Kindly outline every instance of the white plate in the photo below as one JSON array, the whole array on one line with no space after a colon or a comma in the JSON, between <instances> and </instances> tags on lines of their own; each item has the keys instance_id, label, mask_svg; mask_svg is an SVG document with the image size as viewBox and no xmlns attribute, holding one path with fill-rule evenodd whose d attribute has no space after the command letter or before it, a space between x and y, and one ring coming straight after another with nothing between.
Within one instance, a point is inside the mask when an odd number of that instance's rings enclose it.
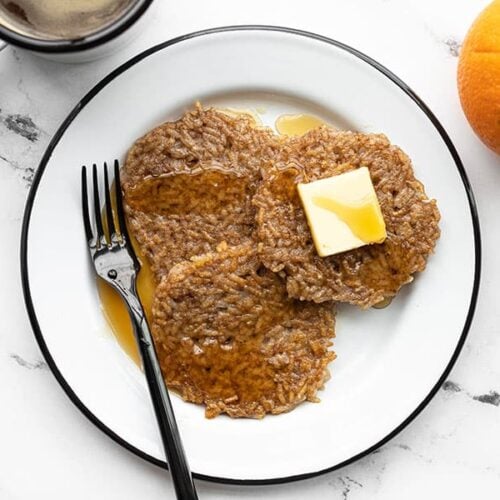
<instances>
[{"instance_id":1,"label":"white plate","mask_svg":"<svg viewBox=\"0 0 500 500\"><path fill-rule=\"evenodd\" d=\"M479 228L472 193L459 159L446 133L425 105L397 78L373 60L337 42L299 31L254 26L210 30L182 37L145 51L109 75L82 100L56 133L40 165L27 203L22 240L22 272L26 303L36 337L55 376L71 399L97 426L127 448L150 461L166 465L143 375L116 343L102 315L86 249L80 210L80 165L122 157L135 139L164 120L174 119L195 102L243 108L264 108L263 121L271 125L278 114L300 110L316 114L339 126L370 132L383 132L412 157L417 177L424 182L429 196L437 198L442 217L442 236L425 272L401 292L389 309L362 311L352 307L339 307L336 346L337 358L320 404L305 404L288 414L257 420L204 419L203 408L172 398L191 467L200 477L229 482L277 482L305 477L345 465L378 447L406 426L431 399L456 359L470 325L477 294L480 262Z\"/></svg>"}]
</instances>

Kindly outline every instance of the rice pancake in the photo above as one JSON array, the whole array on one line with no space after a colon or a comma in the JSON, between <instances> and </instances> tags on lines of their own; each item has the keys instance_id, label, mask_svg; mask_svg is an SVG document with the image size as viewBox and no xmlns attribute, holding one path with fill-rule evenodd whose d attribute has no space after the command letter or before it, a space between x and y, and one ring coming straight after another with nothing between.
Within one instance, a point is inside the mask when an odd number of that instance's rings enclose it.
<instances>
[{"instance_id":1,"label":"rice pancake","mask_svg":"<svg viewBox=\"0 0 500 500\"><path fill-rule=\"evenodd\" d=\"M402 150L391 144L384 135L336 131L325 126L290 140L282 146L274 168L267 173L253 200L258 211L257 220L260 257L267 268L286 275L288 293L293 297L318 303L331 300L351 303L366 308L396 294L402 285L411 281L415 272L424 270L428 256L433 251L440 234L438 223L440 216L435 200L428 199L421 183L415 178L410 159ZM328 257L319 257L315 249L296 187L298 182L308 182L340 174L364 166L368 167L386 224L387 238L383 243L370 245Z\"/></svg>"},{"instance_id":2,"label":"rice pancake","mask_svg":"<svg viewBox=\"0 0 500 500\"><path fill-rule=\"evenodd\" d=\"M254 184L244 177L220 169L196 170L186 173L175 173L149 179L129 190L126 195L126 206L129 228L141 247L141 251L147 258L157 282L176 264L193 256L212 251L220 244L238 245L250 240L254 231L255 211L250 202L254 193Z\"/></svg>"},{"instance_id":3,"label":"rice pancake","mask_svg":"<svg viewBox=\"0 0 500 500\"><path fill-rule=\"evenodd\" d=\"M225 242L232 246L242 244L250 239L254 230L255 210L250 201L261 178L261 170L268 169L277 152L281 141L269 128L259 127L249 115L226 113L197 105L194 110L185 113L178 121L164 123L136 141L128 153L122 175L125 204L130 230L148 259L158 281L177 263L192 256L215 250L220 243Z\"/></svg>"},{"instance_id":4,"label":"rice pancake","mask_svg":"<svg viewBox=\"0 0 500 500\"><path fill-rule=\"evenodd\" d=\"M166 383L188 401L206 405L206 416L210 418L225 413L232 417L248 417L261 418L267 413L277 414L288 411L304 400L317 401L316 394L328 377L327 364L336 357L329 349L334 335L334 316L332 303L318 304L298 301L289 297L283 279L260 264L255 245L241 245L194 258L190 261L176 265L157 287L153 308L152 331Z\"/></svg>"}]
</instances>

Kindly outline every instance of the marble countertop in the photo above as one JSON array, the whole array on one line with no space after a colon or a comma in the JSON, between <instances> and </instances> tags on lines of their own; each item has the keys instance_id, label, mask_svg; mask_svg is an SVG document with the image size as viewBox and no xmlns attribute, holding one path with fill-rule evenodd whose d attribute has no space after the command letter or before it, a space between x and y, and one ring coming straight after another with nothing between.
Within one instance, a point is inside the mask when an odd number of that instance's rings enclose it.
<instances>
[{"instance_id":1,"label":"marble countertop","mask_svg":"<svg viewBox=\"0 0 500 500\"><path fill-rule=\"evenodd\" d=\"M50 62L10 47L0 53L0 257L0 402L0 496L1 500L54 499L173 499L167 473L124 450L95 428L66 397L45 364L33 337L23 303L19 273L19 238L25 200L35 171L48 142L68 112L87 91L114 67L151 45L194 30L223 25L252 23L282 25L313 31L346 42L381 62L408 83L433 110L454 142L465 165L477 199L481 221L484 252L482 282L475 318L462 354L441 391L412 424L388 444L353 465L315 479L287 485L251 488L198 483L201 499L331 499L354 500L444 498L498 498L500 487L500 311L496 301L500 270L497 248L500 242L500 160L475 138L460 109L456 87L457 57L466 29L488 0L309 0L255 0L250 2L186 0L176 3L157 0L157 12L147 30L120 52L106 59L80 65L67 65Z\"/></svg>"}]
</instances>

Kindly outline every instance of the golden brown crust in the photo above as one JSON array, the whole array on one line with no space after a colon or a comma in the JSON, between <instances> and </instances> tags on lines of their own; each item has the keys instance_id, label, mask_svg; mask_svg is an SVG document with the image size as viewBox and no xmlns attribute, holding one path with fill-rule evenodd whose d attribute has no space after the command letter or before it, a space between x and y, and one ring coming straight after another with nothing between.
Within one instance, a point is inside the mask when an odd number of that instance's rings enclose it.
<instances>
[{"instance_id":1,"label":"golden brown crust","mask_svg":"<svg viewBox=\"0 0 500 500\"><path fill-rule=\"evenodd\" d=\"M280 140L270 129L257 127L248 115L229 115L211 108L203 109L198 105L195 109L184 114L178 121L163 123L135 142L128 154L122 176L126 210L131 230L149 260L158 281L177 263L196 255L214 250L224 240L230 245L242 244L251 238L254 228L255 210L251 204L251 199L261 178L261 169L267 168L277 152Z\"/></svg>"},{"instance_id":2,"label":"golden brown crust","mask_svg":"<svg viewBox=\"0 0 500 500\"><path fill-rule=\"evenodd\" d=\"M125 192L148 177L157 177L165 174L189 172L197 168L225 167L237 172L259 179L263 160L273 156L280 141L270 128L257 127L255 122L249 115L228 113L212 108L203 108L198 103L194 109L183 114L179 120L165 123L155 128L136 141L128 153L122 176L122 185Z\"/></svg>"},{"instance_id":3,"label":"golden brown crust","mask_svg":"<svg viewBox=\"0 0 500 500\"><path fill-rule=\"evenodd\" d=\"M225 412L232 417L248 417L261 418L267 413L277 414L288 411L304 400L317 401L316 393L323 385L328 373L327 365L336 356L329 349L334 334L333 305L306 303L288 298L284 282L281 278L261 265L253 245L244 245L205 255L174 267L157 288L153 310L153 334L167 383L188 401L207 404L206 414L209 418Z\"/></svg>"},{"instance_id":4,"label":"golden brown crust","mask_svg":"<svg viewBox=\"0 0 500 500\"><path fill-rule=\"evenodd\" d=\"M161 279L176 264L197 255L212 251L222 242L231 245L238 245L251 240L254 230L255 210L251 203L255 185L247 178L235 176L232 172L211 169L187 174L174 174L144 181L126 194L126 203L129 225L143 252L147 257L157 281Z\"/></svg>"}]
</instances>

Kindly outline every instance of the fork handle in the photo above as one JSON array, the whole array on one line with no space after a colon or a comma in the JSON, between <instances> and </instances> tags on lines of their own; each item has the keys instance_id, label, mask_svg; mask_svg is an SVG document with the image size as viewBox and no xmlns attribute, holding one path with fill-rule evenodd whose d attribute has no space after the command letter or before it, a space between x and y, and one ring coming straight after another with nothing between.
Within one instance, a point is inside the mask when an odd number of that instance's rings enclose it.
<instances>
[{"instance_id":1,"label":"fork handle","mask_svg":"<svg viewBox=\"0 0 500 500\"><path fill-rule=\"evenodd\" d=\"M198 498L192 476L188 465L168 392L162 374L147 320L142 306L135 290L131 290L125 298L127 303L136 339L142 359L145 374L159 427L162 440L177 497L181 500L197 500Z\"/></svg>"}]
</instances>

